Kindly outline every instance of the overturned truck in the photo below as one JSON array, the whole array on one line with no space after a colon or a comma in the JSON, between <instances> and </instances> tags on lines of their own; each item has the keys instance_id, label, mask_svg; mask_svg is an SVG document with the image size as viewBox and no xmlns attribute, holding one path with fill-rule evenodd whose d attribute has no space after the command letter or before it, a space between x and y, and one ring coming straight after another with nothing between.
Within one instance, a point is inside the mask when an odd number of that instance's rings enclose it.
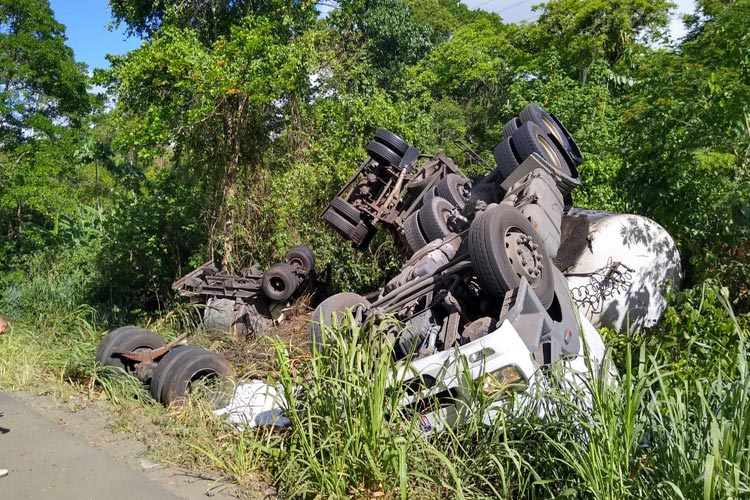
<instances>
[{"instance_id":1,"label":"overturned truck","mask_svg":"<svg viewBox=\"0 0 750 500\"><path fill-rule=\"evenodd\" d=\"M402 404L423 409L425 430L457 422L462 399L470 396L458 371L467 367L474 378L491 377L501 385L530 386L542 366L559 362L585 373L584 349L597 361L605 349L597 328L605 326L618 329L653 325L664 309L663 286L680 284L681 266L673 239L657 224L644 217L573 208L571 193L581 182L578 170L584 159L573 138L557 118L532 103L504 126L504 138L493 150L496 167L483 177L469 180L443 151L426 156L392 132L380 129L366 148L368 156L321 214L325 222L359 249L365 248L379 227L386 227L406 255L401 271L380 289L366 297L348 292L328 297L313 311L309 331L312 348L325 342L324 330L349 310L364 324L377 325L382 317L395 317L399 322L386 322L392 354L412 388ZM185 296L207 298L225 320L219 324L236 331L238 313L251 307L255 324L273 320L273 290L267 291L256 268L231 277L206 264L175 283ZM274 386L257 381L238 385L229 404L218 411L238 425L281 424L285 402ZM146 382L168 357L163 347L111 343L99 362L138 358L129 368ZM276 279L275 285L287 292L313 268L299 260L295 279ZM183 397L191 382L205 376L231 375L230 371L197 371L180 379L179 388ZM259 295L271 300L268 309L257 306ZM154 395L167 405L177 400L160 393ZM421 404L443 398L439 405ZM171 370L182 363L171 361Z\"/></svg>"},{"instance_id":2,"label":"overturned truck","mask_svg":"<svg viewBox=\"0 0 750 500\"><path fill-rule=\"evenodd\" d=\"M313 253L307 246L295 246L287 251L282 261L271 266L264 272L258 265L240 270L239 274L232 274L218 269L213 262L208 262L175 281L172 286L180 295L203 305L203 323L206 329L227 332L240 339L259 334L282 319L284 306L314 281L315 261ZM96 360L101 366L114 368L134 376L149 386L152 397L166 406L177 404L197 385L208 386L210 396L217 404L233 387L232 378L234 373L228 361L219 353L198 346L184 345L188 335L182 335L168 343L154 332L134 326L125 326L109 332L101 342L96 353Z\"/></svg>"},{"instance_id":3,"label":"overturned truck","mask_svg":"<svg viewBox=\"0 0 750 500\"><path fill-rule=\"evenodd\" d=\"M381 129L366 148L369 156L326 208L322 217L358 249L366 246L379 225L387 228L409 257L398 274L370 298L347 292L328 297L314 310L309 332L312 346L325 342L324 330L349 312L364 325L378 325L382 317L395 317L399 322L384 321L394 358L400 361L402 382L411 388L402 405L420 409L426 431L457 422L471 391L463 390L466 369L474 379L494 378L499 386L531 387L541 367L558 361L583 374L603 358L604 345L596 328L604 326L615 328L651 326L664 310L663 286L680 284L681 266L674 242L665 230L645 217L572 208L571 192L581 183L578 168L584 159L573 138L557 118L532 103L504 127L504 140L493 149L497 167L482 178L468 180L442 152L424 156L393 133ZM256 381L237 388L234 400L220 411L238 425L283 424L284 400L276 388ZM584 351L594 360L593 365L584 361Z\"/></svg>"}]
</instances>

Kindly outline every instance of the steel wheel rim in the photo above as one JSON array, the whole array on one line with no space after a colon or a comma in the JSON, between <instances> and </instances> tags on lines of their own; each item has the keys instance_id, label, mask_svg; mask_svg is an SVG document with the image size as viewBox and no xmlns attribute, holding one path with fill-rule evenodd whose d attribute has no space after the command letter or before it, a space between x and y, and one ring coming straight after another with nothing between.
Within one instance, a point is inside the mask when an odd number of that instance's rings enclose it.
<instances>
[{"instance_id":1,"label":"steel wheel rim","mask_svg":"<svg viewBox=\"0 0 750 500\"><path fill-rule=\"evenodd\" d=\"M557 168L558 170L562 169L559 156L556 150L553 145L549 143L548 139L542 135L537 135L539 145L544 151L553 163L553 167Z\"/></svg>"},{"instance_id":2,"label":"steel wheel rim","mask_svg":"<svg viewBox=\"0 0 750 500\"><path fill-rule=\"evenodd\" d=\"M504 241L507 259L518 279L525 278L534 287L541 283L543 266L542 257L538 250L539 245L529 236L516 227L512 226L506 230L504 237Z\"/></svg>"}]
</instances>

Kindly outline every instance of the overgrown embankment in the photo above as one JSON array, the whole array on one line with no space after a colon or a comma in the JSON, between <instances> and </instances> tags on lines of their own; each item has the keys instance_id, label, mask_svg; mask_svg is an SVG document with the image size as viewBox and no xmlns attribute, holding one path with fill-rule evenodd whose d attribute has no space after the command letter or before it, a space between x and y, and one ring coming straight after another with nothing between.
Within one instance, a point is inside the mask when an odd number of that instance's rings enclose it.
<instances>
[{"instance_id":1,"label":"overgrown embankment","mask_svg":"<svg viewBox=\"0 0 750 500\"><path fill-rule=\"evenodd\" d=\"M487 498L570 496L576 498L726 498L746 495L750 490L748 439L750 430L750 371L747 364L749 317L734 317L725 289L709 285L673 296L664 321L651 331L628 338L612 334L608 362L617 366L620 374L613 384L605 377L588 379L582 392L553 370L549 374L550 383L532 405L518 397L513 411L502 412L490 425L483 421L484 409L504 393L487 394L480 383L467 385L474 398L466 425L434 435L423 434L419 416L398 407L402 389L388 389L386 382L394 367L389 356L377 356L377 335L346 321L340 332L331 332L329 347L311 356L287 340L269 337L248 345L225 341L220 348L237 361L237 373L247 375L263 373L278 384L294 404L287 415L292 424L284 430L259 429L237 432L196 401L169 411L155 404L135 379L121 378L93 366L94 351L101 336L88 311L61 316L39 328L31 323L14 323L11 333L0 340L4 355L0 363L0 385L4 390L23 388L63 395L74 393L89 399L107 399L118 408L113 426L149 442L154 458L192 468L219 472L250 494L262 477L288 497ZM150 326L169 338L177 325L168 319ZM208 345L213 340L196 335L193 340Z\"/></svg>"}]
</instances>

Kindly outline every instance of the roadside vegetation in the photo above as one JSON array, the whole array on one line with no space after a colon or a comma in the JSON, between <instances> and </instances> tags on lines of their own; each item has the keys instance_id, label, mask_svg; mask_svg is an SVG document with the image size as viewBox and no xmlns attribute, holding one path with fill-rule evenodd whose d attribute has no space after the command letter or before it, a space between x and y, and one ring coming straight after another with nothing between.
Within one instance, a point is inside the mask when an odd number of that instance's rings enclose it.
<instances>
[{"instance_id":1,"label":"roadside vegetation","mask_svg":"<svg viewBox=\"0 0 750 500\"><path fill-rule=\"evenodd\" d=\"M736 498L750 495L750 386L747 363L750 309L750 39L747 35L750 1L698 0L682 40L667 39L669 1L552 1L539 7L540 18L514 26L495 14L470 10L455 0L341 0L324 18L310 2L173 2L169 8L143 0L111 0L113 19L143 41L141 47L113 60L111 69L84 68L65 44L65 27L56 22L46 0L0 0L0 227L0 313L11 322L11 332L0 339L0 387L108 400L119 409L114 425L149 442L157 459L226 475L251 497L250 485L260 477L289 497L434 498ZM196 310L181 303L170 290L171 281L211 258L228 270L276 261L292 244L309 244L326 276L323 292L375 290L400 263L387 237L378 236L367 252L355 252L316 216L364 157L364 147L378 126L392 129L426 153L443 147L469 175L483 173L483 164L465 153L465 143L492 166L491 147L501 139L502 124L532 100L540 103L566 124L588 158L581 168L583 184L573 195L575 206L647 214L674 235L686 267L685 290L673 295L662 323L648 331L607 335L610 362L620 370L616 384L590 379L591 402L560 380L544 392L545 415L519 407L487 427L480 421L481 407L489 403L478 387L476 421L440 435L424 435L416 418L398 411L382 382L393 368L386 359L361 350L356 364L340 362L355 346L372 346L355 326L343 325L332 350L311 355L290 340L307 328L301 319L281 335L244 344L205 336L195 329ZM290 429L237 432L194 401L170 412L156 405L139 384L94 367L94 352L105 331L129 322L147 326L170 339L187 330L196 344L219 344L241 375L269 374L286 390L303 385L305 402L290 413ZM107 96L86 92L94 84L107 88Z\"/></svg>"},{"instance_id":2,"label":"roadside vegetation","mask_svg":"<svg viewBox=\"0 0 750 500\"><path fill-rule=\"evenodd\" d=\"M223 349L267 354L243 365L246 374L261 369L291 401L288 429L259 428L237 431L196 400L189 400L184 407L167 410L154 402L136 378L125 377L94 366L93 355L100 335L87 316L91 311L77 311L41 333L34 327L16 326L0 343L5 354L0 362L0 385L4 390L25 389L56 394L63 403L72 395L85 395L87 400L108 399L118 410L112 426L147 441L153 458L228 478L240 494L252 499L259 481L273 484L289 498L477 498L558 497L615 499L628 498L736 498L750 494L750 375L746 318L735 318L725 289L711 284L675 296L663 324L646 334L614 341L600 376L585 380L586 393L553 370L549 385L529 400L504 392L487 395L479 384L472 389L476 396L467 424L438 434L424 433L419 415L406 412L397 404L405 389L387 390L385 381L395 373L390 356L376 356L380 340L351 320L328 332L327 347L310 355L290 343L270 338L255 346L223 345ZM489 425L483 419L484 409L498 397L507 398L508 408ZM157 322L150 326L169 336L169 324ZM606 375L609 366L616 366L620 374L612 382ZM196 332L195 342L210 343Z\"/></svg>"}]
</instances>

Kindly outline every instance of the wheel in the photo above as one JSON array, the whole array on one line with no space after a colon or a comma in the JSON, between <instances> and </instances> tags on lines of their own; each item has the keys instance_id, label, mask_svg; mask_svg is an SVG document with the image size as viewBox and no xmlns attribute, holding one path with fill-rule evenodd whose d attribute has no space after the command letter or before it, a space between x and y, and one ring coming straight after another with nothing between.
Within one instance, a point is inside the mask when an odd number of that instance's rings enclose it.
<instances>
[{"instance_id":1,"label":"wheel","mask_svg":"<svg viewBox=\"0 0 750 500\"><path fill-rule=\"evenodd\" d=\"M525 122L523 126L519 127L514 134L512 140L519 159L522 161L533 153L537 153L545 159L553 167L567 175L570 175L570 169L563 155L540 127L535 122Z\"/></svg>"},{"instance_id":2,"label":"wheel","mask_svg":"<svg viewBox=\"0 0 750 500\"><path fill-rule=\"evenodd\" d=\"M144 329L131 325L126 325L111 331L103 338L98 347L95 357L97 363L102 366L108 366L109 359L111 356L113 343L118 340L136 331L145 331Z\"/></svg>"},{"instance_id":3,"label":"wheel","mask_svg":"<svg viewBox=\"0 0 750 500\"><path fill-rule=\"evenodd\" d=\"M548 136L553 137L556 143L571 156L571 160L579 164L578 160L582 161L582 156L580 150L577 145L563 125L552 115L548 113L535 103L531 103L521 111L520 115L522 122L532 122L538 125Z\"/></svg>"},{"instance_id":4,"label":"wheel","mask_svg":"<svg viewBox=\"0 0 750 500\"><path fill-rule=\"evenodd\" d=\"M309 335L312 345L314 345L322 343L322 325L328 327L338 322L343 317L347 310L361 307L365 309L369 307L369 301L360 295L349 292L344 292L332 296L321 302L313 312L311 321L309 327ZM361 321L361 317L355 311L355 318Z\"/></svg>"},{"instance_id":5,"label":"wheel","mask_svg":"<svg viewBox=\"0 0 750 500\"><path fill-rule=\"evenodd\" d=\"M299 286L299 279L295 273L293 267L285 262L273 264L263 275L261 282L261 289L268 298L274 301L285 301L290 298Z\"/></svg>"},{"instance_id":6,"label":"wheel","mask_svg":"<svg viewBox=\"0 0 750 500\"><path fill-rule=\"evenodd\" d=\"M102 341L96 353L96 360L100 365L122 369L126 373L135 373L135 362L116 353L120 352L135 352L156 349L165 345L164 340L159 336L148 330L133 326L126 326L117 329L109 333ZM147 383L148 379L143 381Z\"/></svg>"},{"instance_id":7,"label":"wheel","mask_svg":"<svg viewBox=\"0 0 750 500\"><path fill-rule=\"evenodd\" d=\"M513 134L523 123L520 118L516 116L506 123L503 128L503 138L506 139L510 138Z\"/></svg>"},{"instance_id":8,"label":"wheel","mask_svg":"<svg viewBox=\"0 0 750 500\"><path fill-rule=\"evenodd\" d=\"M436 187L436 194L445 199L460 209L463 208L471 190L471 183L467 178L459 174L451 173L446 176Z\"/></svg>"},{"instance_id":9,"label":"wheel","mask_svg":"<svg viewBox=\"0 0 750 500\"><path fill-rule=\"evenodd\" d=\"M503 205L496 205L480 213L471 224L469 232L469 253L473 268L483 289L502 298L507 291L518 287L522 277L526 278L546 309L550 306L554 298L554 283L551 269L552 265L541 238L525 217L517 209Z\"/></svg>"},{"instance_id":10,"label":"wheel","mask_svg":"<svg viewBox=\"0 0 750 500\"><path fill-rule=\"evenodd\" d=\"M430 204L431 200L435 198L437 196L436 193L436 187L433 187L433 188L426 192L422 200L422 206L426 206L426 205Z\"/></svg>"},{"instance_id":11,"label":"wheel","mask_svg":"<svg viewBox=\"0 0 750 500\"><path fill-rule=\"evenodd\" d=\"M376 228L373 227L367 224L363 221L361 221L357 226L352 233L351 238L353 244L357 247L363 247L367 245L376 232Z\"/></svg>"},{"instance_id":12,"label":"wheel","mask_svg":"<svg viewBox=\"0 0 750 500\"><path fill-rule=\"evenodd\" d=\"M576 166L580 165L584 160L583 155L577 143L569 132L554 114L550 113L549 116L558 127L566 141L563 145L563 148L567 150Z\"/></svg>"},{"instance_id":13,"label":"wheel","mask_svg":"<svg viewBox=\"0 0 750 500\"><path fill-rule=\"evenodd\" d=\"M414 211L404 222L404 233L408 244L411 250L415 252L427 244L424 234L419 226L418 215L418 211Z\"/></svg>"},{"instance_id":14,"label":"wheel","mask_svg":"<svg viewBox=\"0 0 750 500\"><path fill-rule=\"evenodd\" d=\"M309 273L313 271L315 267L315 260L314 255L311 249L304 245L298 245L289 249L284 256L283 260L294 268L301 269L304 273Z\"/></svg>"},{"instance_id":15,"label":"wheel","mask_svg":"<svg viewBox=\"0 0 750 500\"><path fill-rule=\"evenodd\" d=\"M424 189L432 180L432 176L428 175L425 169L421 169L415 176L413 181L412 181L405 186L408 191L416 195Z\"/></svg>"},{"instance_id":16,"label":"wheel","mask_svg":"<svg viewBox=\"0 0 750 500\"><path fill-rule=\"evenodd\" d=\"M232 385L229 379L235 374L228 361L221 354L198 347L195 349L178 351L170 364L161 376L161 387L159 400L167 407L180 404L187 394L195 391L198 383L204 384L207 390L207 399L214 406L219 406L223 399L231 393L229 389Z\"/></svg>"},{"instance_id":17,"label":"wheel","mask_svg":"<svg viewBox=\"0 0 750 500\"><path fill-rule=\"evenodd\" d=\"M401 160L401 156L386 146L378 142L370 142L366 148L367 153L382 166L392 165L394 166L398 166Z\"/></svg>"},{"instance_id":18,"label":"wheel","mask_svg":"<svg viewBox=\"0 0 750 500\"><path fill-rule=\"evenodd\" d=\"M347 239L351 239L353 233L355 229L354 225L348 221L333 208L330 208L324 212L323 219L327 222L338 232Z\"/></svg>"},{"instance_id":19,"label":"wheel","mask_svg":"<svg viewBox=\"0 0 750 500\"><path fill-rule=\"evenodd\" d=\"M384 129L378 129L375 134L375 141L384 145L396 153L401 157L405 155L409 147L409 144L396 134Z\"/></svg>"},{"instance_id":20,"label":"wheel","mask_svg":"<svg viewBox=\"0 0 750 500\"><path fill-rule=\"evenodd\" d=\"M448 227L447 223L448 217L452 214L454 207L449 201L437 196L430 200L429 204L424 205L418 212L418 221L426 236L426 241L431 241L442 238L451 233L451 231Z\"/></svg>"},{"instance_id":21,"label":"wheel","mask_svg":"<svg viewBox=\"0 0 750 500\"><path fill-rule=\"evenodd\" d=\"M192 351L202 349L198 346L190 345L181 345L172 349L165 354L157 364L152 376L149 389L152 396L158 402L163 403L161 396L162 389L166 378L166 374L171 370L171 366L179 359L184 351Z\"/></svg>"},{"instance_id":22,"label":"wheel","mask_svg":"<svg viewBox=\"0 0 750 500\"><path fill-rule=\"evenodd\" d=\"M491 182L502 181L518 168L519 164L519 160L513 150L512 142L515 138L511 139L510 137L496 145L493 151L497 166L497 169L489 175L497 178Z\"/></svg>"},{"instance_id":23,"label":"wheel","mask_svg":"<svg viewBox=\"0 0 750 500\"><path fill-rule=\"evenodd\" d=\"M361 214L358 209L348 202L339 197L335 197L331 202L331 205L337 212L354 225L356 225L360 222L361 218Z\"/></svg>"}]
</instances>

